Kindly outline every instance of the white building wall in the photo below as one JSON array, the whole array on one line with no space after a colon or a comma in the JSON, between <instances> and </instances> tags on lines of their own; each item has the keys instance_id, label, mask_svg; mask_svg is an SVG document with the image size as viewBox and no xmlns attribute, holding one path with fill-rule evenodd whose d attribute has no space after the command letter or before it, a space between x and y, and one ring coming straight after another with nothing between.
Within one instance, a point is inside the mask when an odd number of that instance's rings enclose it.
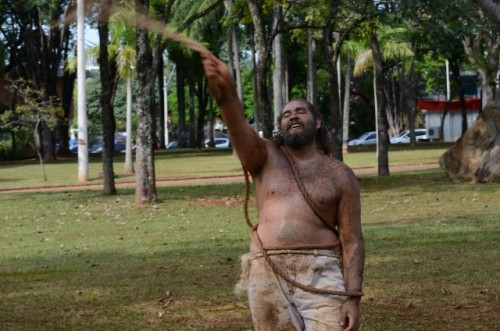
<instances>
[{"instance_id":1,"label":"white building wall","mask_svg":"<svg viewBox=\"0 0 500 331\"><path fill-rule=\"evenodd\" d=\"M443 131L444 136L443 139L444 142L454 142L460 138L462 134L462 116L460 111L449 111L445 119ZM426 130L427 128L428 135L431 140L437 140L441 137L429 135L429 132L439 132L441 124L441 120L443 111L424 111L425 125ZM479 113L476 111L468 111L467 118L468 127L470 127L477 117Z\"/></svg>"}]
</instances>

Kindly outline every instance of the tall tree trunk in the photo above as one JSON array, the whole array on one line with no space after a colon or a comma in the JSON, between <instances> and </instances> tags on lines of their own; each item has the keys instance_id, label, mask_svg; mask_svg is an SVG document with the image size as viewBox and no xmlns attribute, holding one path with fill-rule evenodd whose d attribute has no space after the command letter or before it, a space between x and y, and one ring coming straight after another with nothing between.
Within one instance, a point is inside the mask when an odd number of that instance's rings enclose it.
<instances>
[{"instance_id":1,"label":"tall tree trunk","mask_svg":"<svg viewBox=\"0 0 500 331\"><path fill-rule=\"evenodd\" d=\"M273 118L270 103L267 79L270 51L266 46L264 23L261 11L261 5L259 0L249 0L248 3L252 18L254 27L254 38L257 52L259 55L257 62L256 75L257 110L259 114L259 120L261 124L261 128L265 137L271 137L273 129Z\"/></svg>"},{"instance_id":2,"label":"tall tree trunk","mask_svg":"<svg viewBox=\"0 0 500 331\"><path fill-rule=\"evenodd\" d=\"M73 99L74 93L73 94L76 78L76 74L65 71L63 79L62 104L64 115L63 120L59 123L58 128L59 141L60 145L59 153L64 154L69 154L69 129L70 125L68 120L71 112L74 98Z\"/></svg>"},{"instance_id":3,"label":"tall tree trunk","mask_svg":"<svg viewBox=\"0 0 500 331\"><path fill-rule=\"evenodd\" d=\"M453 100L453 96L450 94L450 96L445 105L441 119L440 128L440 136L442 141L445 141L444 132L445 119L448 114L449 110L449 106L452 100Z\"/></svg>"},{"instance_id":4,"label":"tall tree trunk","mask_svg":"<svg viewBox=\"0 0 500 331\"><path fill-rule=\"evenodd\" d=\"M179 147L187 147L186 109L185 92L184 88L185 82L184 70L179 63L176 67L176 88L177 92L178 112L178 141Z\"/></svg>"},{"instance_id":5,"label":"tall tree trunk","mask_svg":"<svg viewBox=\"0 0 500 331\"><path fill-rule=\"evenodd\" d=\"M198 82L198 89L195 91L197 92L198 106L199 111L198 112L196 131L196 148L200 149L204 148L205 134L204 130L204 126L206 114L206 106L207 108L206 99L208 98L204 97L209 94L205 92L205 87L203 83L204 80L201 77Z\"/></svg>"},{"instance_id":6,"label":"tall tree trunk","mask_svg":"<svg viewBox=\"0 0 500 331\"><path fill-rule=\"evenodd\" d=\"M497 81L498 69L500 66L500 34L490 34L478 32L474 39L466 38L462 41L467 57L477 70L481 79L482 104L485 105L499 97L495 94L500 93L497 89ZM483 52L482 48L478 46L482 42L487 45L487 52Z\"/></svg>"},{"instance_id":7,"label":"tall tree trunk","mask_svg":"<svg viewBox=\"0 0 500 331\"><path fill-rule=\"evenodd\" d=\"M386 104L384 89L384 81L382 61L381 53L379 43L377 37L376 32L372 31L370 39L371 47L373 53L375 73L376 93L376 109L378 110L377 119L377 124L378 128L377 132L378 140L378 153L377 157L378 167L378 176L390 176L389 167L388 147L389 141L387 131Z\"/></svg>"},{"instance_id":8,"label":"tall tree trunk","mask_svg":"<svg viewBox=\"0 0 500 331\"><path fill-rule=\"evenodd\" d=\"M228 31L228 41L227 45L228 49L228 63L227 63L229 71L232 75L234 80L234 71L235 73L234 64L234 58L233 45L230 38L231 38L231 28L229 28Z\"/></svg>"},{"instance_id":9,"label":"tall tree trunk","mask_svg":"<svg viewBox=\"0 0 500 331\"><path fill-rule=\"evenodd\" d=\"M116 194L116 189L114 179L113 159L115 130L116 126L113 109L113 85L116 78L116 66L114 66L114 62L110 63L107 46L109 41L109 31L108 27L109 15L109 9L111 6L111 1L101 2L100 15L98 26L98 30L100 43L99 48L99 57L98 59L100 71L101 89L100 101L103 142L102 156L103 166L103 190L105 194L110 195Z\"/></svg>"},{"instance_id":10,"label":"tall tree trunk","mask_svg":"<svg viewBox=\"0 0 500 331\"><path fill-rule=\"evenodd\" d=\"M388 129L393 135L398 134L402 125L402 101L403 103L402 92L403 88L402 86L404 78L404 74L403 70L400 65L396 65L394 68L390 69L387 75L386 74L387 79L385 82L384 91L386 103L386 110L388 125Z\"/></svg>"},{"instance_id":11,"label":"tall tree trunk","mask_svg":"<svg viewBox=\"0 0 500 331\"><path fill-rule=\"evenodd\" d=\"M259 112L258 102L257 89L257 76L255 73L257 70L257 51L255 45L255 41L251 42L251 57L252 69L254 73L252 77L252 84L254 93L253 94L254 117L254 126L258 133L260 134L262 131L262 127Z\"/></svg>"},{"instance_id":12,"label":"tall tree trunk","mask_svg":"<svg viewBox=\"0 0 500 331\"><path fill-rule=\"evenodd\" d=\"M42 152L42 157L45 163L46 162L52 162L56 160L55 153L55 143L54 134L48 125L47 125L44 121L42 126L41 124L41 131L42 129L41 135L42 139L41 143L43 147Z\"/></svg>"},{"instance_id":13,"label":"tall tree trunk","mask_svg":"<svg viewBox=\"0 0 500 331\"><path fill-rule=\"evenodd\" d=\"M238 96L242 102L243 104L243 97L244 99L243 92L243 82L241 72L241 68L239 52L239 48L237 40L236 29L233 25L230 29L231 32L230 37L231 38L230 43L232 46L233 53L234 71L235 72L236 84Z\"/></svg>"},{"instance_id":14,"label":"tall tree trunk","mask_svg":"<svg viewBox=\"0 0 500 331\"><path fill-rule=\"evenodd\" d=\"M417 83L416 72L415 57L412 57L411 62L409 73L404 81L403 90L401 92L403 96L403 103L404 111L407 115L408 129L414 131L416 126L415 122L415 118L417 101ZM416 44L414 47L414 54L416 50Z\"/></svg>"},{"instance_id":15,"label":"tall tree trunk","mask_svg":"<svg viewBox=\"0 0 500 331\"><path fill-rule=\"evenodd\" d=\"M188 103L189 105L189 147L195 147L196 145L196 126L195 121L196 123L195 108L195 92L194 83L191 79L188 85L189 89Z\"/></svg>"},{"instance_id":16,"label":"tall tree trunk","mask_svg":"<svg viewBox=\"0 0 500 331\"><path fill-rule=\"evenodd\" d=\"M313 38L312 31L311 29L307 29L307 60L308 58L307 67L307 100L316 108L318 107L317 100L317 85L316 64L314 59L315 49L315 42Z\"/></svg>"},{"instance_id":17,"label":"tall tree trunk","mask_svg":"<svg viewBox=\"0 0 500 331\"><path fill-rule=\"evenodd\" d=\"M348 147L347 143L349 138L349 128L350 106L350 95L351 75L352 71L351 64L351 55L349 50L346 57L346 65L345 84L343 108L343 125L342 133L343 131L342 148L344 153L348 152Z\"/></svg>"},{"instance_id":18,"label":"tall tree trunk","mask_svg":"<svg viewBox=\"0 0 500 331\"><path fill-rule=\"evenodd\" d=\"M65 69L62 79L63 79L62 98L62 106L64 114L63 120L59 123L58 128L59 141L60 147L59 152L62 154L69 154L69 120L73 103L73 95L76 78L76 73ZM68 62L68 54L70 50L70 42L69 38L63 38L63 56L64 62ZM69 36L69 25L64 30L64 36Z\"/></svg>"},{"instance_id":19,"label":"tall tree trunk","mask_svg":"<svg viewBox=\"0 0 500 331\"><path fill-rule=\"evenodd\" d=\"M208 137L210 140L210 142L213 142L215 137L214 138L214 134L215 126L214 128L215 117L213 103L213 99L211 98L209 98L209 106L208 104L209 110L209 122L208 133Z\"/></svg>"},{"instance_id":20,"label":"tall tree trunk","mask_svg":"<svg viewBox=\"0 0 500 331\"><path fill-rule=\"evenodd\" d=\"M47 179L44 162L42 154L43 154L43 150L42 137L43 130L42 128L45 123L45 122L38 120L35 125L34 132L35 148L39 159L40 165L42 169L42 174L45 182Z\"/></svg>"},{"instance_id":21,"label":"tall tree trunk","mask_svg":"<svg viewBox=\"0 0 500 331\"><path fill-rule=\"evenodd\" d=\"M340 109L338 88L337 67L339 52L335 49L341 49L337 46L334 50L333 41L333 24L331 21L323 30L324 43L325 51L324 55L328 74L329 100L330 118L330 126L333 150L331 155L336 159L343 161L342 148L342 118Z\"/></svg>"},{"instance_id":22,"label":"tall tree trunk","mask_svg":"<svg viewBox=\"0 0 500 331\"><path fill-rule=\"evenodd\" d=\"M132 151L132 82L131 77L127 77L127 91L126 96L127 100L126 105L126 146L125 161L125 165L124 170L125 174L130 174L134 173Z\"/></svg>"},{"instance_id":23,"label":"tall tree trunk","mask_svg":"<svg viewBox=\"0 0 500 331\"><path fill-rule=\"evenodd\" d=\"M467 120L467 113L465 101L465 93L463 85L461 79L460 65L457 59L452 59L448 62L450 62L451 75L456 87L459 98L461 108L462 122L462 136L467 129L468 125Z\"/></svg>"},{"instance_id":24,"label":"tall tree trunk","mask_svg":"<svg viewBox=\"0 0 500 331\"><path fill-rule=\"evenodd\" d=\"M165 121L165 98L166 96L164 92L164 64L162 52L160 47L156 47L156 56L158 60L157 76L159 96L159 107L160 112L159 116L160 120L159 119L160 126L158 129L158 136L159 144L160 148L165 148L166 144L165 137L166 128ZM159 42L157 39L157 45Z\"/></svg>"},{"instance_id":25,"label":"tall tree trunk","mask_svg":"<svg viewBox=\"0 0 500 331\"><path fill-rule=\"evenodd\" d=\"M44 59L44 65L42 66L43 74L41 78L45 85L45 101L50 101L52 98L59 99L57 92L56 85L59 69L59 64L62 58L62 46L61 41L62 33L59 27L50 27L46 38L41 39L42 55ZM55 143L54 134L50 128L42 122L42 132L43 158L45 162L56 161L55 150ZM39 29L43 32L43 27ZM41 20L39 22L41 25Z\"/></svg>"},{"instance_id":26,"label":"tall tree trunk","mask_svg":"<svg viewBox=\"0 0 500 331\"><path fill-rule=\"evenodd\" d=\"M277 123L279 114L283 108L285 100L284 99L284 93L283 88L285 87L284 80L283 48L283 35L280 33L278 33L273 41L273 54L274 60L273 83L274 116L273 117L274 130L278 129ZM275 8L274 10L275 14L273 17L273 24L279 32L281 25L282 17L282 9L280 5L275 4Z\"/></svg>"},{"instance_id":27,"label":"tall tree trunk","mask_svg":"<svg viewBox=\"0 0 500 331\"><path fill-rule=\"evenodd\" d=\"M153 119L151 107L152 103L154 83L150 77L154 77L155 72L151 69L153 65L152 52L149 42L149 36L148 31L141 28L136 28L136 43L137 65L138 80L137 97L137 121L136 176L136 189L135 200L137 204L142 204L148 202L152 202L157 200L157 193L155 179L154 157L153 144ZM136 12L140 15L148 16L149 0L135 0L135 4Z\"/></svg>"}]
</instances>

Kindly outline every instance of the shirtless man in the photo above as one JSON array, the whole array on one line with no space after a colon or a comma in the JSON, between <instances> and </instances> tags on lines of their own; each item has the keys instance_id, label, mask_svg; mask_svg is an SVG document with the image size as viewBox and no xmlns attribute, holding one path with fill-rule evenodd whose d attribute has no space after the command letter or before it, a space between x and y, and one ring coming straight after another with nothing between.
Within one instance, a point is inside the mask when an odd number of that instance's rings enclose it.
<instances>
[{"instance_id":1,"label":"shirtless man","mask_svg":"<svg viewBox=\"0 0 500 331\"><path fill-rule=\"evenodd\" d=\"M259 222L252 233L252 241L249 253L242 257L243 269L242 277L249 299L253 322L256 330L357 330L359 326L359 310L364 264L364 248L360 220L360 196L356 177L347 166L323 153L327 146L317 138L325 138L320 116L306 100L295 100L286 104L280 115L279 126L282 136L281 142L260 138L256 131L245 121L242 104L237 96L231 76L225 63L211 55L204 55L203 60L204 68L211 87L211 93L220 109L231 136L231 141L243 167L251 176L254 184ZM313 292L311 288L334 292L338 291L337 295ZM292 171L293 166L297 170L298 182ZM298 188L302 181L306 194ZM308 203L307 194L312 202Z\"/></svg>"}]
</instances>

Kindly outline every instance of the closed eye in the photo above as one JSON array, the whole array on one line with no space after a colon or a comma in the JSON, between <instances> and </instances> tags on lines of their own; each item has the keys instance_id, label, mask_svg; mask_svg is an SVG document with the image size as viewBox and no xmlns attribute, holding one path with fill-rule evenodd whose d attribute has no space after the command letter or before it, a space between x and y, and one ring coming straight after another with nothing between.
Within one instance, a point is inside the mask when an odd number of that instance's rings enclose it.
<instances>
[{"instance_id":1,"label":"closed eye","mask_svg":"<svg viewBox=\"0 0 500 331\"><path fill-rule=\"evenodd\" d=\"M300 108L296 108L292 111L293 110L287 110L282 113L282 118L286 118L290 116L291 116L292 112L294 112L301 115L306 114L307 114L308 110L305 108L304 108L298 107Z\"/></svg>"}]
</instances>

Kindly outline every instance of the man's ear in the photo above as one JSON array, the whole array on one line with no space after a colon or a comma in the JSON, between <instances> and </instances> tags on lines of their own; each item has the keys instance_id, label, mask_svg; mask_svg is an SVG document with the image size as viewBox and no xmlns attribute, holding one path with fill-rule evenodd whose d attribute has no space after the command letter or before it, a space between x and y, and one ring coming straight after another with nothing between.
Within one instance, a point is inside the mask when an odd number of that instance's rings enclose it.
<instances>
[{"instance_id":1,"label":"man's ear","mask_svg":"<svg viewBox=\"0 0 500 331\"><path fill-rule=\"evenodd\" d=\"M316 117L315 119L316 125L316 129L317 129L321 128L322 122L321 124L321 119L320 117Z\"/></svg>"}]
</instances>

